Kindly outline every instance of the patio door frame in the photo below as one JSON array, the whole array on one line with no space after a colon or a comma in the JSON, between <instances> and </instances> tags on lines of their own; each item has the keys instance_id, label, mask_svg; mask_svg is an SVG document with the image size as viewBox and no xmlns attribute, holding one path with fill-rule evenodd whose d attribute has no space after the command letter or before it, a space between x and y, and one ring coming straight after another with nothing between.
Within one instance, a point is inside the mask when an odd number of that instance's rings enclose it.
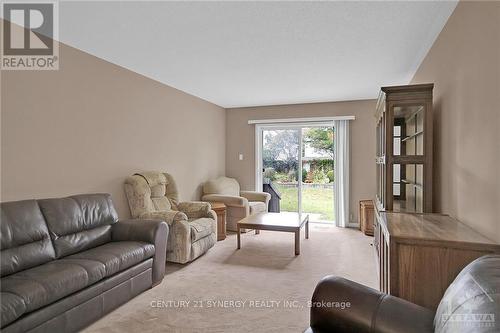
<instances>
[{"instance_id":1,"label":"patio door frame","mask_svg":"<svg viewBox=\"0 0 500 333\"><path fill-rule=\"evenodd\" d=\"M303 128L318 127L330 127L334 128L334 120L330 120L326 121L318 121L296 122L284 123L280 121L276 122L263 123L263 124L256 123L255 128L255 191L262 191L263 187L263 160L262 158L263 130L287 130L294 129L299 131L299 140L298 173L297 181L298 183L298 213L302 215L302 153L303 143L302 132ZM332 150L335 148L332 144Z\"/></svg>"}]
</instances>

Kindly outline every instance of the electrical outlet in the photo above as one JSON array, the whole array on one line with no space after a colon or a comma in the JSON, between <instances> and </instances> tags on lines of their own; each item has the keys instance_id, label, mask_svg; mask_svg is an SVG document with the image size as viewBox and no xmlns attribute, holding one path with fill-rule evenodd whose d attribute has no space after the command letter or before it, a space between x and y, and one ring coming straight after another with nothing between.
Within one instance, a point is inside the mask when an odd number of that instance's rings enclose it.
<instances>
[{"instance_id":1,"label":"electrical outlet","mask_svg":"<svg viewBox=\"0 0 500 333\"><path fill-rule=\"evenodd\" d=\"M241 162L244 158L244 155L241 153L239 153L239 159Z\"/></svg>"}]
</instances>

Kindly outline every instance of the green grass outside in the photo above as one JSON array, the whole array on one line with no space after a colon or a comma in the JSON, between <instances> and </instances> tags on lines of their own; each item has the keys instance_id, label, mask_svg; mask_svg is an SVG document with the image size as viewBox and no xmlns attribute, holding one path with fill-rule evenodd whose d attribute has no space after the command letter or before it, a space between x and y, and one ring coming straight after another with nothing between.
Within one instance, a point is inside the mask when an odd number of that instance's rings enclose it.
<instances>
[{"instance_id":1,"label":"green grass outside","mask_svg":"<svg viewBox=\"0 0 500 333\"><path fill-rule=\"evenodd\" d=\"M321 221L334 221L334 215L333 188L313 188L303 187L302 192L302 208L304 213L316 213L321 215L320 218ZM298 211L298 187L284 187L278 183L274 183L277 187L281 194L281 211L289 211L294 212Z\"/></svg>"}]
</instances>

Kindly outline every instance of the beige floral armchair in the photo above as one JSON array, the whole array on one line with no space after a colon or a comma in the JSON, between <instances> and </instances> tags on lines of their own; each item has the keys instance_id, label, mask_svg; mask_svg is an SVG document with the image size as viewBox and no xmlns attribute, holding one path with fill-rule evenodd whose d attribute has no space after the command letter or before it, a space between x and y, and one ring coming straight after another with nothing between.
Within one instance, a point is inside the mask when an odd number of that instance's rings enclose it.
<instances>
[{"instance_id":1,"label":"beige floral armchair","mask_svg":"<svg viewBox=\"0 0 500 333\"><path fill-rule=\"evenodd\" d=\"M204 183L202 200L210 202L222 202L227 206L226 219L226 229L232 231L237 231L237 227L236 223L249 215L261 212L268 212L268 205L271 197L269 193L252 191L240 191L240 186L236 179L225 177L219 177L219 178L208 181Z\"/></svg>"},{"instance_id":2,"label":"beige floral armchair","mask_svg":"<svg viewBox=\"0 0 500 333\"><path fill-rule=\"evenodd\" d=\"M166 222L169 226L169 232L167 246L167 261L179 263L186 263L195 259L210 249L216 242L217 227L216 216L209 203L203 202L179 202L176 184L170 173L152 172L142 172L127 178L125 182L125 191L133 218L160 219Z\"/></svg>"}]
</instances>

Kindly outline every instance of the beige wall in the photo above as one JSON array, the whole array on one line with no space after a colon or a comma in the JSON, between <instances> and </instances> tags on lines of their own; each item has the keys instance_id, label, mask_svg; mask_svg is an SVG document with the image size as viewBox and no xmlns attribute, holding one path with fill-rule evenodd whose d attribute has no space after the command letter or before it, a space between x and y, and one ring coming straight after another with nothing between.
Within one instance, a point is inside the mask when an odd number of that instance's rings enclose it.
<instances>
[{"instance_id":1,"label":"beige wall","mask_svg":"<svg viewBox=\"0 0 500 333\"><path fill-rule=\"evenodd\" d=\"M237 178L243 189L255 189L255 125L249 125L247 120L256 119L267 119L354 115L357 119L352 121L351 132L351 183L350 204L354 222L358 222L358 200L373 198L376 192L375 171L374 163L375 153L375 120L374 116L375 100L357 101L274 106L228 109L226 113L226 140L226 176ZM244 158L241 162L238 157L239 153L244 154Z\"/></svg>"},{"instance_id":2,"label":"beige wall","mask_svg":"<svg viewBox=\"0 0 500 333\"><path fill-rule=\"evenodd\" d=\"M129 211L124 194L123 183L125 177L141 170L165 170L173 174L178 183L181 199L199 199L200 185L205 179L225 174L225 110L217 106L70 47L62 46L60 50L60 71L32 71L2 72L1 84L1 168L2 182L1 191L2 201L63 196L80 193L97 192L111 192L120 217L128 217Z\"/></svg>"},{"instance_id":3,"label":"beige wall","mask_svg":"<svg viewBox=\"0 0 500 333\"><path fill-rule=\"evenodd\" d=\"M500 243L500 43L500 2L460 2L413 78L412 83L434 82L435 126L435 206L439 212L447 213L468 224L478 231Z\"/></svg>"}]
</instances>

